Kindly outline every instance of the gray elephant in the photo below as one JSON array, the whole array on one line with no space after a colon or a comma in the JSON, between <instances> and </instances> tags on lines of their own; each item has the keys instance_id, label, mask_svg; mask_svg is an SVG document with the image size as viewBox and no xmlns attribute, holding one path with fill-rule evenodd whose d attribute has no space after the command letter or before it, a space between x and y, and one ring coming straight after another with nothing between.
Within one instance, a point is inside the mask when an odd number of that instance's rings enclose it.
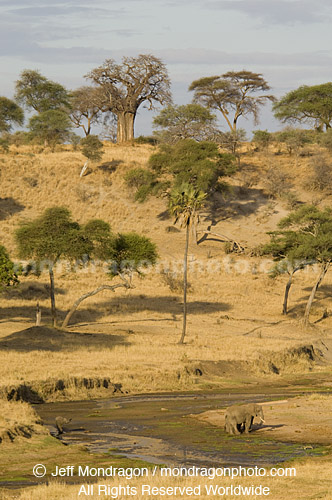
<instances>
[{"instance_id":1,"label":"gray elephant","mask_svg":"<svg viewBox=\"0 0 332 500\"><path fill-rule=\"evenodd\" d=\"M264 419L263 410L261 406L252 402L251 404L239 405L235 405L227 408L225 415L225 431L230 434L239 434L243 432L248 434L251 429L253 421L255 417L260 417L260 424L264 423Z\"/></svg>"},{"instance_id":2,"label":"gray elephant","mask_svg":"<svg viewBox=\"0 0 332 500\"><path fill-rule=\"evenodd\" d=\"M55 419L55 424L58 431L58 435L62 434L64 431L64 426L69 423L70 423L72 419L71 418L69 419L66 418L61 416L57 416Z\"/></svg>"}]
</instances>

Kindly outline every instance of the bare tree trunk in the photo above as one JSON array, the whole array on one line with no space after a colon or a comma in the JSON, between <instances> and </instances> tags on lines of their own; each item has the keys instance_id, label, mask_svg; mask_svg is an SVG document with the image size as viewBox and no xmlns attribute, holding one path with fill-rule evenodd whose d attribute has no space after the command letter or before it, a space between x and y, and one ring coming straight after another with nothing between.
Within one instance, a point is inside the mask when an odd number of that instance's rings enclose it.
<instances>
[{"instance_id":1,"label":"bare tree trunk","mask_svg":"<svg viewBox=\"0 0 332 500\"><path fill-rule=\"evenodd\" d=\"M328 270L330 263L331 262L326 262L321 265L323 266L322 267L321 272L314 286L313 287L307 303L304 315L303 322L304 326L308 326L309 322L309 317L312 304L316 293L324 277Z\"/></svg>"},{"instance_id":2,"label":"bare tree trunk","mask_svg":"<svg viewBox=\"0 0 332 500\"><path fill-rule=\"evenodd\" d=\"M186 332L187 309L187 279L188 263L188 259L189 237L189 232L190 228L189 224L187 224L186 231L186 241L185 246L184 263L184 267L183 276L184 274L183 283L183 327L181 337L179 343L179 344L183 344Z\"/></svg>"},{"instance_id":3,"label":"bare tree trunk","mask_svg":"<svg viewBox=\"0 0 332 500\"><path fill-rule=\"evenodd\" d=\"M193 239L196 246L198 245L197 238L197 229L196 224L193 224L192 227Z\"/></svg>"},{"instance_id":4,"label":"bare tree trunk","mask_svg":"<svg viewBox=\"0 0 332 500\"><path fill-rule=\"evenodd\" d=\"M97 288L94 290L83 295L78 299L75 302L70 310L67 314L63 322L62 326L63 328L67 327L68 324L72 316L77 309L80 304L86 299L104 290L108 290L115 291L115 289L120 287L131 288L130 284L128 283L120 283L112 286L110 285L102 285Z\"/></svg>"},{"instance_id":5,"label":"bare tree trunk","mask_svg":"<svg viewBox=\"0 0 332 500\"><path fill-rule=\"evenodd\" d=\"M295 271L293 271L290 275L287 283L285 289L283 305L283 309L282 313L283 315L287 315L288 311L287 308L288 301L288 297L291 285L292 285L292 281L293 275Z\"/></svg>"},{"instance_id":6,"label":"bare tree trunk","mask_svg":"<svg viewBox=\"0 0 332 500\"><path fill-rule=\"evenodd\" d=\"M55 299L54 280L54 276L53 267L50 267L49 269L50 285L50 292L51 306L52 326L55 327L56 325L56 310Z\"/></svg>"},{"instance_id":7,"label":"bare tree trunk","mask_svg":"<svg viewBox=\"0 0 332 500\"><path fill-rule=\"evenodd\" d=\"M117 115L117 144L130 141L134 139L134 126L135 114L131 112L122 112Z\"/></svg>"},{"instance_id":8,"label":"bare tree trunk","mask_svg":"<svg viewBox=\"0 0 332 500\"><path fill-rule=\"evenodd\" d=\"M293 282L293 276L295 272L303 268L301 267L296 267L298 268L294 268L290 275L289 279L286 285L285 290L283 305L283 310L282 314L287 315L288 311L288 298L290 289Z\"/></svg>"}]
</instances>

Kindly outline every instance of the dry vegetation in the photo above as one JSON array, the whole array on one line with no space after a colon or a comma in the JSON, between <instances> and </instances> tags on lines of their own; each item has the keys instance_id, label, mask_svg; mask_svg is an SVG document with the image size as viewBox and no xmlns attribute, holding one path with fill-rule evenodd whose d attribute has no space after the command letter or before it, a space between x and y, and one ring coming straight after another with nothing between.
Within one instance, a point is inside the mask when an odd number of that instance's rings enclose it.
<instances>
[{"instance_id":1,"label":"dry vegetation","mask_svg":"<svg viewBox=\"0 0 332 500\"><path fill-rule=\"evenodd\" d=\"M142 204L133 203L132 193L126 188L123 176L133 166L144 166L153 149L150 145L127 147L107 144L102 162L93 166L88 176L78 178L85 158L65 147L54 153L21 147L0 156L0 240L15 259L14 230L20 221L38 216L47 207L61 205L68 207L76 220L83 224L92 218L101 218L110 223L114 232L134 230L151 238L158 246L160 262L144 279L136 279L132 290L101 293L85 302L73 317L73 325L65 332L42 328L37 332L24 331L34 325L36 301L42 308L42 324L48 326L50 321L47 276L22 278L20 286L4 291L0 297L0 376L2 389L27 384L48 400L63 398L76 399L100 395L102 391L89 392L75 385L74 377L107 377L114 383L121 383L124 391L139 392L234 387L245 384L256 386L263 376L268 383L292 382L297 375L309 372L331 374L330 367L317 365L307 357L290 354L295 346L313 344L320 349L322 340L328 345L332 323L330 296L332 288L332 275L328 275L318 292L311 318L316 326L304 331L298 323L316 275L314 268L297 272L290 296L290 312L286 318L281 315L282 297L287 276L272 280L267 273L271 263L268 259L251 256L256 246L268 240L267 231L275 229L278 221L289 212L289 198L282 198L282 192L295 193L298 201L319 203L321 207L331 205L331 194L309 190L306 179L314 174L311 157L295 158L286 154L274 155L272 151L253 154L248 145L241 158L241 170L230 182L234 186L228 197L217 196L203 212L199 229L203 231L213 222L213 231L230 236L245 246L245 254L225 254L224 244L211 238L190 249L188 337L185 345L178 346L181 329L181 287L171 287L164 274L170 273L175 282L181 275L184 232L168 232L172 221L166 216L166 200L153 198ZM57 308L62 319L74 301L83 293L109 281L100 267L92 266L69 274L64 263L56 269ZM331 475L316 461L298 466L298 478L270 480L273 493L269 498L281 498L285 489L290 498L317 498L311 478L323 474L318 498L332 498L326 493ZM13 405L1 399L2 428L10 429L17 424L36 425L35 415L20 403L16 412L12 412ZM52 499L77 497L77 488L59 486L52 485ZM42 487L18 498L50 498L47 487ZM66 382L66 390L48 393L44 386L60 379ZM305 485L306 496L300 496L298 484ZM203 377L195 375L195 366L202 367ZM243 362L240 368L225 362ZM279 375L269 368L277 364ZM213 370L208 362L218 362Z\"/></svg>"},{"instance_id":2,"label":"dry vegetation","mask_svg":"<svg viewBox=\"0 0 332 500\"><path fill-rule=\"evenodd\" d=\"M181 324L181 289L173 287L165 278L168 272L177 283L181 279L183 232L170 233L168 229L172 221L165 216L166 200L153 198L142 204L134 203L123 181L123 174L134 165L144 165L153 150L151 146L126 147L107 144L102 163L94 165L89 175L80 179L79 174L83 160L81 153L68 151L35 153L26 146L1 157L0 238L14 257L16 251L12 233L21 220L38 216L47 206L64 205L71 210L75 219L82 223L97 216L109 222L115 232L135 230L148 236L157 243L161 261L144 279L135 279L135 289L127 291L103 292L87 300L74 315L72 327L66 337L40 333L40 339L23 331L34 324L35 306L38 300L42 309L42 324L47 325L50 320L47 273L38 278L23 278L20 286L6 290L1 297L1 317L0 343L7 351L0 369L1 378L7 385L56 378L66 379L77 376L108 376L129 391L183 389L194 382L187 374L183 360L228 360L256 361L263 351L278 351L326 337L331 321L329 317L331 279L329 275L318 293L312 316L313 321L323 319L314 330L303 331L298 323L316 271L308 268L297 274L290 296L290 313L286 318L280 315L283 290L287 276L273 280L266 274L271 264L269 259L249 256L256 245L268 239L266 232L275 228L277 221L288 212L279 198L271 199L264 182L259 182L277 161L286 178L291 178L304 202L314 195L300 187L310 170L310 158L299 161L287 155L243 153L241 171L231 181L234 187L228 198L217 197L203 212L200 227L203 231L214 221L213 231L233 237L246 246L245 254L225 254L224 244L209 238L198 246L192 245L190 251L189 331L186 346L177 346ZM65 262L56 269L57 306L62 319L73 302L84 292L109 281L100 264L69 273ZM255 176L255 184L250 185L249 176ZM323 205L330 200L326 195ZM82 338L73 332L85 334Z\"/></svg>"}]
</instances>

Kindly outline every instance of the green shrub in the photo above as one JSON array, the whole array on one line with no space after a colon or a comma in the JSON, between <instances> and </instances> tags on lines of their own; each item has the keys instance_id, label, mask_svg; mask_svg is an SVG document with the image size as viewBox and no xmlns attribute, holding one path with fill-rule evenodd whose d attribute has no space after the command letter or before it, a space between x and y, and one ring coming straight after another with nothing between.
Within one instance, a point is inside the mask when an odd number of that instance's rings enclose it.
<instances>
[{"instance_id":1,"label":"green shrub","mask_svg":"<svg viewBox=\"0 0 332 500\"><path fill-rule=\"evenodd\" d=\"M80 143L82 147L82 152L85 157L89 160L94 161L99 161L102 157L103 153L102 148L103 150L103 144L96 135L88 135L87 137L83 138L80 142Z\"/></svg>"},{"instance_id":2,"label":"green shrub","mask_svg":"<svg viewBox=\"0 0 332 500\"><path fill-rule=\"evenodd\" d=\"M153 146L157 145L159 141L158 140L156 137L150 136L144 136L140 135L142 136L137 137L134 142L138 144L144 144L153 145Z\"/></svg>"},{"instance_id":3,"label":"green shrub","mask_svg":"<svg viewBox=\"0 0 332 500\"><path fill-rule=\"evenodd\" d=\"M271 144L272 140L272 135L266 130L256 130L254 131L253 132L253 141L259 148L263 149L267 149L270 144Z\"/></svg>"}]
</instances>

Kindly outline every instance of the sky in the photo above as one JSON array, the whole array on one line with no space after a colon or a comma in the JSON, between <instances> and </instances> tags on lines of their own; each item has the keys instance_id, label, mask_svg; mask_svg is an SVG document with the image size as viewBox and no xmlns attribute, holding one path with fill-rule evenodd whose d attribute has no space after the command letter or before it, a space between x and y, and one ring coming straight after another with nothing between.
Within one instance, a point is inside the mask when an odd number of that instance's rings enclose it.
<instances>
[{"instance_id":1,"label":"sky","mask_svg":"<svg viewBox=\"0 0 332 500\"><path fill-rule=\"evenodd\" d=\"M13 98L15 83L24 69L37 69L46 77L71 89L90 84L83 75L102 64L105 59L115 59L119 64L123 56L136 56L140 54L153 54L166 64L172 84L173 99L175 104L185 104L192 101L192 93L187 91L191 81L205 76L220 75L228 71L246 70L261 73L271 87L271 91L277 98L302 85L313 85L332 81L332 0L65 0L0 0L0 29L1 95ZM249 136L253 129L279 130L283 125L273 118L271 105L267 104L262 110L259 125L254 125L250 119L239 121L239 127L246 129ZM140 108L135 127L135 136L151 134L153 112ZM220 120L221 128L226 131L228 127Z\"/></svg>"}]
</instances>

